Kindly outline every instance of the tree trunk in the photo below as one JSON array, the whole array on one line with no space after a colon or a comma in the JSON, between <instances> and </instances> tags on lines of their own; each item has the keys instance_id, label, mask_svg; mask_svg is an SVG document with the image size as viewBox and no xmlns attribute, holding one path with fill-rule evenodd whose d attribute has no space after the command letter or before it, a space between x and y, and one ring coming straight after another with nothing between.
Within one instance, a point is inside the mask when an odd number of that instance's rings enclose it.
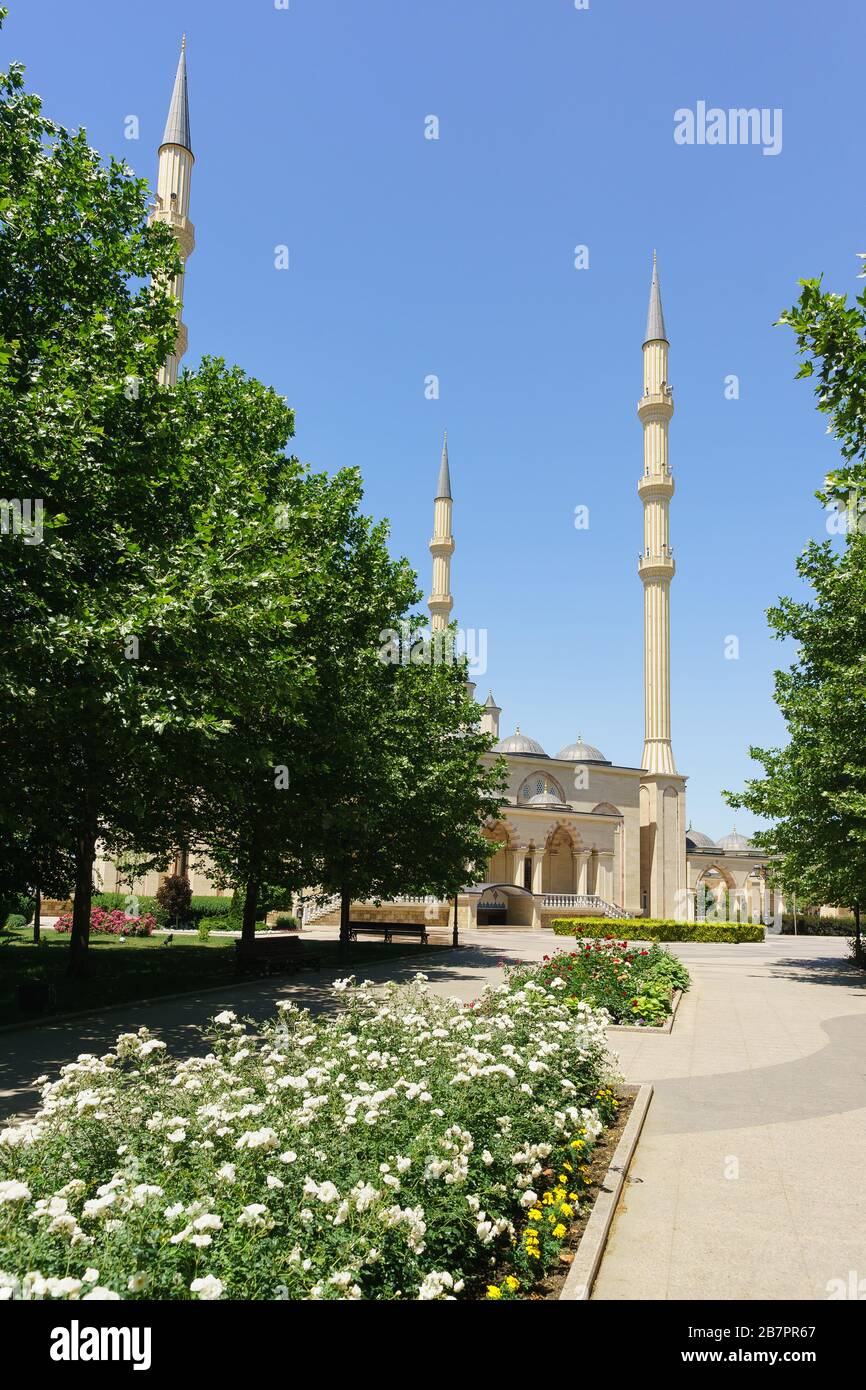
<instances>
[{"instance_id":1,"label":"tree trunk","mask_svg":"<svg viewBox=\"0 0 866 1390\"><path fill-rule=\"evenodd\" d=\"M860 908L860 904L858 900L854 904L853 908L855 928L855 955L858 962L862 963L863 959L863 948L861 931Z\"/></svg>"},{"instance_id":2,"label":"tree trunk","mask_svg":"<svg viewBox=\"0 0 866 1390\"><path fill-rule=\"evenodd\" d=\"M96 827L91 825L82 829L76 842L75 865L75 881L70 948L70 958L69 973L74 976L86 974L87 951L89 944L89 937L93 884L93 867L95 859Z\"/></svg>"},{"instance_id":3,"label":"tree trunk","mask_svg":"<svg viewBox=\"0 0 866 1390\"><path fill-rule=\"evenodd\" d=\"M39 944L41 937L41 891L38 884L35 889L34 923L33 934L33 938L34 944Z\"/></svg>"},{"instance_id":4,"label":"tree trunk","mask_svg":"<svg viewBox=\"0 0 866 1390\"><path fill-rule=\"evenodd\" d=\"M350 943L349 934L350 928L351 890L347 887L342 887L341 893L340 929L339 944L339 956L341 961L348 961L350 952Z\"/></svg>"},{"instance_id":5,"label":"tree trunk","mask_svg":"<svg viewBox=\"0 0 866 1390\"><path fill-rule=\"evenodd\" d=\"M257 875L252 875L247 879L242 921L242 944L244 948L253 948L255 940L255 931L260 883Z\"/></svg>"}]
</instances>

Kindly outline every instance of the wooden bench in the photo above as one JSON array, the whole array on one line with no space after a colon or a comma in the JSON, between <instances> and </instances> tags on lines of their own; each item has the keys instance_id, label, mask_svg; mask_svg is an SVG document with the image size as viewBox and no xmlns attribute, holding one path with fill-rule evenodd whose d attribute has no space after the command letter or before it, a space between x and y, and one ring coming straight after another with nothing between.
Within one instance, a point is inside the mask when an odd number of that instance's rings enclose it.
<instances>
[{"instance_id":1,"label":"wooden bench","mask_svg":"<svg viewBox=\"0 0 866 1390\"><path fill-rule=\"evenodd\" d=\"M386 922L380 923L349 923L349 940L357 940L358 935L382 935L385 943L390 943L395 935L416 938L423 944L427 944L428 940L427 928L423 924L395 923Z\"/></svg>"},{"instance_id":2,"label":"wooden bench","mask_svg":"<svg viewBox=\"0 0 866 1390\"><path fill-rule=\"evenodd\" d=\"M268 973L299 970L305 965L315 969L319 963L318 959L308 957L302 952L300 938L294 933L271 933L258 935L249 947L240 938L235 941L237 969Z\"/></svg>"}]
</instances>

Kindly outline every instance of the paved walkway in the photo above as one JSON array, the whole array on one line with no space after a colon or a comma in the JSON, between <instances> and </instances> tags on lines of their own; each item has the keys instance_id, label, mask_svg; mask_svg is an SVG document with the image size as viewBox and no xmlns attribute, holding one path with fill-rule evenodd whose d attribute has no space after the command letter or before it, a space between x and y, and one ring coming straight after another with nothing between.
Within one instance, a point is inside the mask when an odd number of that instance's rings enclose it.
<instances>
[{"instance_id":1,"label":"paved walkway","mask_svg":"<svg viewBox=\"0 0 866 1390\"><path fill-rule=\"evenodd\" d=\"M655 1093L594 1291L599 1299L827 1299L829 1280L866 1279L866 980L846 967L846 943L841 939L773 937L760 946L679 945L674 948L692 970L693 988L683 999L672 1034L611 1034L625 1080L654 1082ZM315 983L251 982L230 989L4 1034L0 1058L0 1114L26 1113L38 1103L31 1079L42 1072L52 1075L78 1052L107 1050L118 1032L146 1024L179 1055L202 1049L200 1026L223 1006L258 1019L272 1015L276 999L289 997L319 1013L337 1007L329 991L330 976ZM421 967L436 991L469 999L501 977L501 960L538 958L558 946L547 933L483 931L464 935L464 950L358 969L366 978L407 980Z\"/></svg>"},{"instance_id":2,"label":"paved walkway","mask_svg":"<svg viewBox=\"0 0 866 1390\"><path fill-rule=\"evenodd\" d=\"M851 1270L866 1285L866 981L847 967L844 939L772 937L761 946L676 946L693 973L693 989L684 997L671 1035L613 1035L627 1080L654 1082L655 1092L593 1294L596 1299L827 1299L829 1280L849 1281Z\"/></svg>"}]
</instances>

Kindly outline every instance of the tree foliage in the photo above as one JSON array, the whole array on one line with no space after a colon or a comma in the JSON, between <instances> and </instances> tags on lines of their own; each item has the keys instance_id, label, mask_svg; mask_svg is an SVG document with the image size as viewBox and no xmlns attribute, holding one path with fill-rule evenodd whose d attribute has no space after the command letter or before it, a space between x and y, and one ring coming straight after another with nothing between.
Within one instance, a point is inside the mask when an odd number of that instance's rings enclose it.
<instances>
[{"instance_id":1,"label":"tree foliage","mask_svg":"<svg viewBox=\"0 0 866 1390\"><path fill-rule=\"evenodd\" d=\"M796 658L789 669L775 673L775 699L785 719L790 742L783 748L749 750L764 769L764 776L749 780L741 793L726 793L729 803L773 820L772 826L755 834L755 841L776 856L775 875L785 888L807 901L853 906L857 916L866 892L866 524L859 499L866 494L866 292L849 305L845 296L824 291L819 280L802 280L800 300L780 318L794 330L802 359L799 377L814 377L818 409L829 417L829 429L838 442L843 464L827 476L817 496L833 514L845 518L842 541L810 542L797 560L797 572L813 591L810 600L783 598L767 612L773 635L796 643Z\"/></svg>"}]
</instances>

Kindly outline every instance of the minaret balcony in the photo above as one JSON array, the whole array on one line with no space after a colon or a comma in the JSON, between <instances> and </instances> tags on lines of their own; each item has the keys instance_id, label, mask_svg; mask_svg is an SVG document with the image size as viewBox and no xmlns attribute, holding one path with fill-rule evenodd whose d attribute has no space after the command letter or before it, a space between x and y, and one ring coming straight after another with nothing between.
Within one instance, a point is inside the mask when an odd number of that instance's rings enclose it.
<instances>
[{"instance_id":1,"label":"minaret balcony","mask_svg":"<svg viewBox=\"0 0 866 1390\"><path fill-rule=\"evenodd\" d=\"M665 385L661 392L646 392L640 399L637 405L637 413L642 423L655 420L669 421L674 414L674 402L671 388Z\"/></svg>"},{"instance_id":2,"label":"minaret balcony","mask_svg":"<svg viewBox=\"0 0 866 1390\"><path fill-rule=\"evenodd\" d=\"M453 536L439 537L434 536L429 542L428 547L433 555L448 556L453 555L456 545Z\"/></svg>"},{"instance_id":3,"label":"minaret balcony","mask_svg":"<svg viewBox=\"0 0 866 1390\"><path fill-rule=\"evenodd\" d=\"M668 472L658 473L659 474L647 473L638 481L638 493L643 502L658 498L669 500L673 496L675 489L675 483L672 474Z\"/></svg>"},{"instance_id":4,"label":"minaret balcony","mask_svg":"<svg viewBox=\"0 0 866 1390\"><path fill-rule=\"evenodd\" d=\"M156 207L151 216L151 220L161 222L170 227L178 242L184 259L188 258L195 249L195 228L191 221L172 208Z\"/></svg>"},{"instance_id":5,"label":"minaret balcony","mask_svg":"<svg viewBox=\"0 0 866 1390\"><path fill-rule=\"evenodd\" d=\"M662 552L656 553L645 552L638 555L638 570L640 578L645 581L653 579L662 579L671 580L674 576L676 567L672 547L665 547Z\"/></svg>"}]
</instances>

